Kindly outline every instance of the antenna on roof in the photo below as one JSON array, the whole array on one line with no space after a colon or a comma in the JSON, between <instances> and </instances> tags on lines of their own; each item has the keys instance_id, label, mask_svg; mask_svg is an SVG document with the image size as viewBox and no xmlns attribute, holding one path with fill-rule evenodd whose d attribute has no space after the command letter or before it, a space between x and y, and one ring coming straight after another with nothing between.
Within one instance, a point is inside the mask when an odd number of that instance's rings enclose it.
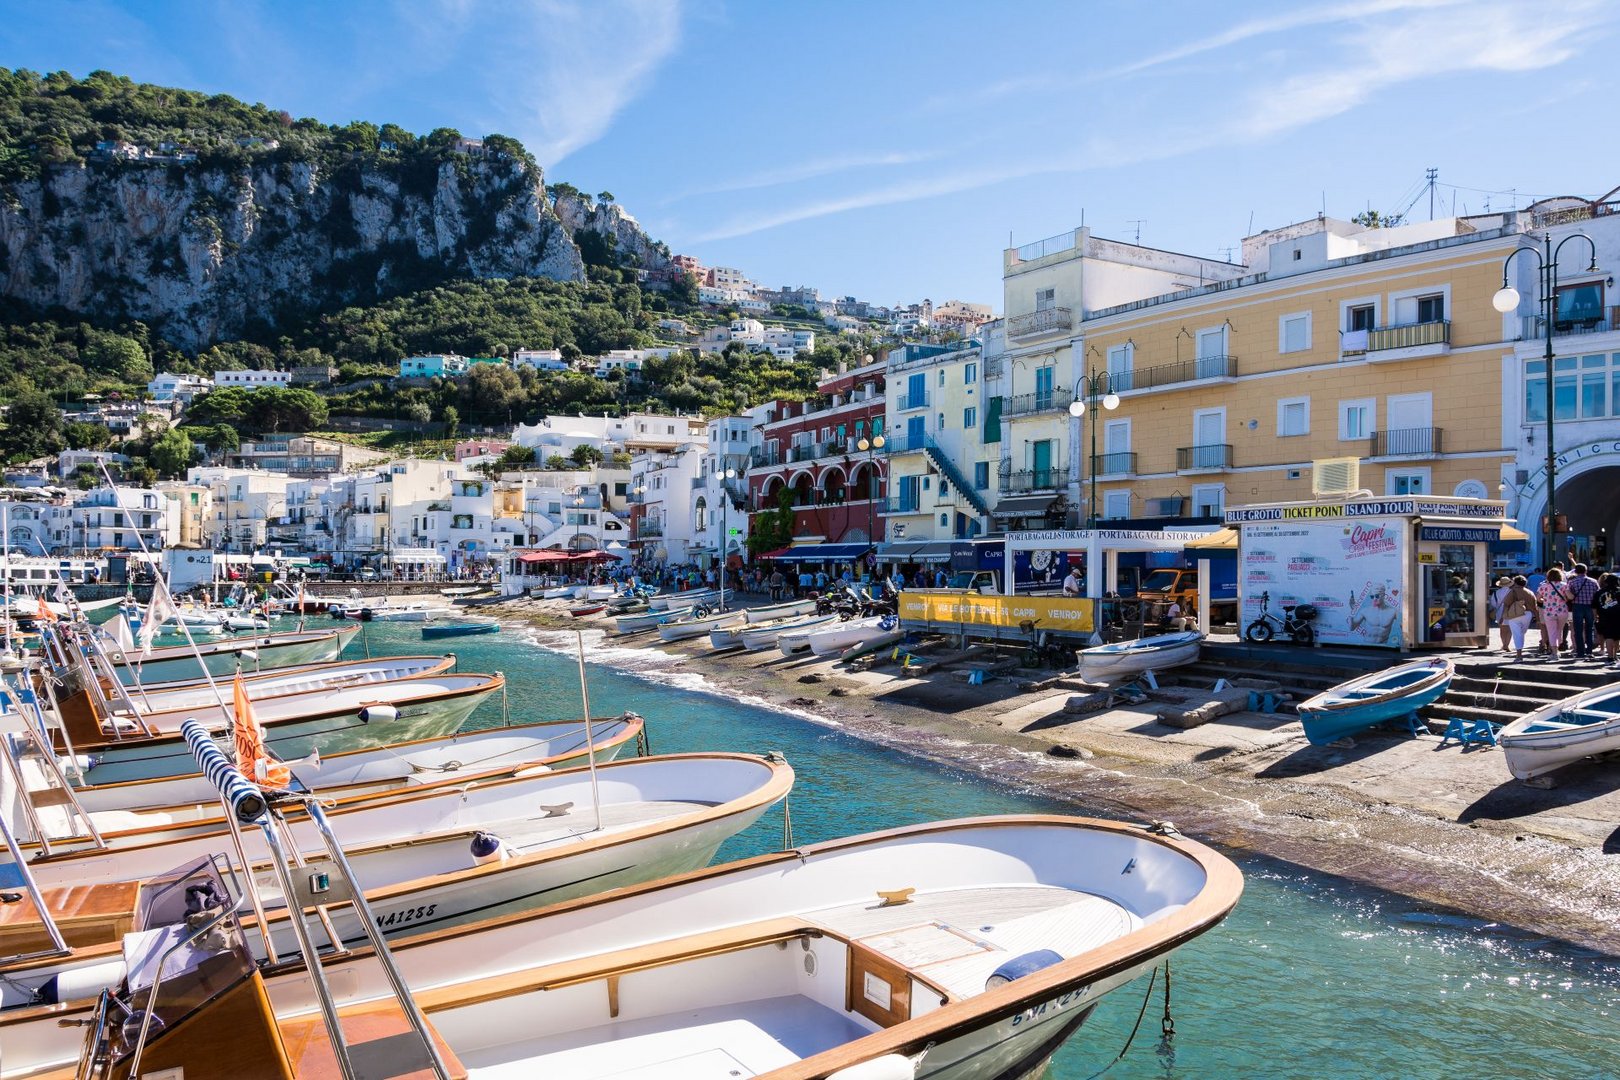
<instances>
[{"instance_id":1,"label":"antenna on roof","mask_svg":"<svg viewBox=\"0 0 1620 1080\"><path fill-rule=\"evenodd\" d=\"M1425 175L1427 183L1429 196L1429 216L1430 222L1434 220L1436 182L1438 173L1437 167L1430 167L1425 170Z\"/></svg>"},{"instance_id":2,"label":"antenna on roof","mask_svg":"<svg viewBox=\"0 0 1620 1080\"><path fill-rule=\"evenodd\" d=\"M1135 226L1134 239L1134 243L1139 246L1141 238L1141 226L1147 219L1127 219L1127 224L1131 224Z\"/></svg>"}]
</instances>

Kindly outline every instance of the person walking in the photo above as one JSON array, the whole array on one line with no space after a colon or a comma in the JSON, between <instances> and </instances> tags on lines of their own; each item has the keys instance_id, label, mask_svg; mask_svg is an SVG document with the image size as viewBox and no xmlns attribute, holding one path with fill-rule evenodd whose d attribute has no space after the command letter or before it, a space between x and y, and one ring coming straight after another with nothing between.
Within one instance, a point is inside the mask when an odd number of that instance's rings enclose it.
<instances>
[{"instance_id":1,"label":"person walking","mask_svg":"<svg viewBox=\"0 0 1620 1080\"><path fill-rule=\"evenodd\" d=\"M1577 563L1573 574L1567 583L1574 653L1576 659L1594 659L1595 632L1593 603L1599 588L1596 580L1589 576L1587 564Z\"/></svg>"},{"instance_id":2,"label":"person walking","mask_svg":"<svg viewBox=\"0 0 1620 1080\"><path fill-rule=\"evenodd\" d=\"M785 579L780 569L773 569L768 579L769 595L771 600L779 602L783 599L783 593L785 585Z\"/></svg>"},{"instance_id":3,"label":"person walking","mask_svg":"<svg viewBox=\"0 0 1620 1080\"><path fill-rule=\"evenodd\" d=\"M1545 580L1535 592L1541 615L1543 652L1548 654L1553 661L1561 659L1560 646L1565 628L1570 618L1570 606L1571 590L1564 580L1560 568L1554 567L1548 569Z\"/></svg>"},{"instance_id":4,"label":"person walking","mask_svg":"<svg viewBox=\"0 0 1620 1080\"><path fill-rule=\"evenodd\" d=\"M1512 585L1511 577L1503 575L1496 580L1494 590L1490 598L1490 617L1497 624L1502 653L1511 651L1510 634L1509 628L1502 619L1502 605Z\"/></svg>"},{"instance_id":5,"label":"person walking","mask_svg":"<svg viewBox=\"0 0 1620 1080\"><path fill-rule=\"evenodd\" d=\"M1523 649L1526 632L1534 616L1537 602L1535 594L1529 590L1524 575L1515 575L1503 605L1503 618L1510 631L1512 645L1518 660L1523 660Z\"/></svg>"},{"instance_id":6,"label":"person walking","mask_svg":"<svg viewBox=\"0 0 1620 1080\"><path fill-rule=\"evenodd\" d=\"M1620 665L1620 577L1613 573L1603 573L1599 579L1599 588L1593 603L1596 633L1601 640L1608 666Z\"/></svg>"}]
</instances>

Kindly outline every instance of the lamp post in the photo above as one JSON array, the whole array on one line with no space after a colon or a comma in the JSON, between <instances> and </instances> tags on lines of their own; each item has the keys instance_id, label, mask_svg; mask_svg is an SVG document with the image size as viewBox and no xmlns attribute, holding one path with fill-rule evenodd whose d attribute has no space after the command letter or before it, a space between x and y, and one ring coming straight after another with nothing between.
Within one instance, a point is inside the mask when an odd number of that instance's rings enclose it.
<instances>
[{"instance_id":1,"label":"lamp post","mask_svg":"<svg viewBox=\"0 0 1620 1080\"><path fill-rule=\"evenodd\" d=\"M720 564L718 573L719 585L719 611L726 611L725 598L727 565L729 542L729 527L728 517L730 497L726 484L739 475L736 469L726 468L718 474L720 479L720 495L722 502L722 533L719 546Z\"/></svg>"},{"instance_id":2,"label":"lamp post","mask_svg":"<svg viewBox=\"0 0 1620 1080\"><path fill-rule=\"evenodd\" d=\"M577 497L572 500L572 504L575 509L576 527L576 532L573 544L573 548L576 553L579 551L579 543L583 518L583 514L582 509L584 505L585 501L583 497Z\"/></svg>"},{"instance_id":3,"label":"lamp post","mask_svg":"<svg viewBox=\"0 0 1620 1080\"><path fill-rule=\"evenodd\" d=\"M1547 492L1544 565L1550 566L1554 560L1557 534L1555 416L1554 365L1553 336L1556 312L1559 253L1564 245L1574 239L1586 240L1592 255L1586 272L1597 273L1595 242L1586 233L1572 233L1554 247L1550 230L1542 238L1542 251L1530 246L1521 246L1507 256L1503 265L1503 287L1492 296L1492 306L1504 315L1517 309L1521 300L1519 292L1509 285L1508 276L1513 260L1528 251L1537 258L1543 315L1545 348L1546 412Z\"/></svg>"},{"instance_id":4,"label":"lamp post","mask_svg":"<svg viewBox=\"0 0 1620 1080\"><path fill-rule=\"evenodd\" d=\"M1108 389L1110 376L1108 371L1094 371L1082 376L1074 389L1074 399L1069 406L1069 413L1077 419L1083 418L1090 411L1091 452L1088 465L1089 491L1087 502L1087 529L1095 529L1097 520L1096 503L1096 423L1098 406L1110 412L1117 409L1120 403L1119 396Z\"/></svg>"},{"instance_id":5,"label":"lamp post","mask_svg":"<svg viewBox=\"0 0 1620 1080\"><path fill-rule=\"evenodd\" d=\"M866 494L868 503L868 523L867 538L869 543L875 543L873 536L875 525L874 500L876 485L875 454L885 446L886 442L884 435L874 433L871 438L862 437L856 444L858 450L865 453L868 466L868 489Z\"/></svg>"}]
</instances>

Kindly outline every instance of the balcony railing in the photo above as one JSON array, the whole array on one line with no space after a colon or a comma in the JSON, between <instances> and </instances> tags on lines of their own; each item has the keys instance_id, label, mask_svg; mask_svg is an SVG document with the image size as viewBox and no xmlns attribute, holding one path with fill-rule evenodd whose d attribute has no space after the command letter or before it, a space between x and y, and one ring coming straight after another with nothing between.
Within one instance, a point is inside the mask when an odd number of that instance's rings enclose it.
<instances>
[{"instance_id":1,"label":"balcony railing","mask_svg":"<svg viewBox=\"0 0 1620 1080\"><path fill-rule=\"evenodd\" d=\"M1133 475L1136 471L1136 454L1132 452L1116 452L1092 456L1092 475Z\"/></svg>"},{"instance_id":2,"label":"balcony railing","mask_svg":"<svg viewBox=\"0 0 1620 1080\"><path fill-rule=\"evenodd\" d=\"M1441 320L1407 325L1378 328L1368 331L1367 352L1371 353L1380 351L1432 345L1449 344L1450 321Z\"/></svg>"},{"instance_id":3,"label":"balcony railing","mask_svg":"<svg viewBox=\"0 0 1620 1080\"><path fill-rule=\"evenodd\" d=\"M1023 338L1052 333L1070 331L1073 325L1073 311L1066 307L1052 307L1022 315L1011 317L1007 320L1007 333L1010 338Z\"/></svg>"},{"instance_id":4,"label":"balcony railing","mask_svg":"<svg viewBox=\"0 0 1620 1080\"><path fill-rule=\"evenodd\" d=\"M1228 444L1206 444L1197 446L1177 448L1177 471L1217 470L1230 468L1232 464L1232 446Z\"/></svg>"},{"instance_id":5,"label":"balcony railing","mask_svg":"<svg viewBox=\"0 0 1620 1080\"><path fill-rule=\"evenodd\" d=\"M916 496L902 496L898 495L889 497L887 504L888 513L922 513L919 500Z\"/></svg>"},{"instance_id":6,"label":"balcony railing","mask_svg":"<svg viewBox=\"0 0 1620 1080\"><path fill-rule=\"evenodd\" d=\"M636 530L637 537L660 537L664 535L663 521L643 518L637 525Z\"/></svg>"},{"instance_id":7,"label":"balcony railing","mask_svg":"<svg viewBox=\"0 0 1620 1080\"><path fill-rule=\"evenodd\" d=\"M1620 307L1611 306L1592 313L1590 316L1577 318L1561 313L1554 319L1553 330L1554 336L1580 335L1612 331L1620 328ZM1521 317L1520 340L1539 340L1545 336L1545 318L1541 315L1530 315Z\"/></svg>"},{"instance_id":8,"label":"balcony railing","mask_svg":"<svg viewBox=\"0 0 1620 1080\"><path fill-rule=\"evenodd\" d=\"M1235 377L1238 373L1237 359L1234 355L1218 355L1197 357L1130 371L1110 372L1105 388L1119 394L1134 390L1145 390L1174 384Z\"/></svg>"},{"instance_id":9,"label":"balcony railing","mask_svg":"<svg viewBox=\"0 0 1620 1080\"><path fill-rule=\"evenodd\" d=\"M919 394L899 395L897 408L899 412L928 407L930 403L929 391L925 390Z\"/></svg>"},{"instance_id":10,"label":"balcony railing","mask_svg":"<svg viewBox=\"0 0 1620 1080\"><path fill-rule=\"evenodd\" d=\"M1065 467L1052 467L1048 468L1014 471L1007 475L1003 488L1006 492L1050 490L1066 487L1069 481L1069 470Z\"/></svg>"},{"instance_id":11,"label":"balcony railing","mask_svg":"<svg viewBox=\"0 0 1620 1080\"><path fill-rule=\"evenodd\" d=\"M1000 378L1004 373L1005 362L1000 356L984 360L983 367L983 377L987 380Z\"/></svg>"},{"instance_id":12,"label":"balcony railing","mask_svg":"<svg viewBox=\"0 0 1620 1080\"><path fill-rule=\"evenodd\" d=\"M758 468L775 466L783 463L780 453L771 453L758 449L750 450L749 460L750 467Z\"/></svg>"},{"instance_id":13,"label":"balcony railing","mask_svg":"<svg viewBox=\"0 0 1620 1080\"><path fill-rule=\"evenodd\" d=\"M1442 429L1426 427L1375 431L1370 438L1369 456L1375 457L1394 456L1412 456L1425 457L1436 456L1442 453Z\"/></svg>"},{"instance_id":14,"label":"balcony railing","mask_svg":"<svg viewBox=\"0 0 1620 1080\"><path fill-rule=\"evenodd\" d=\"M1018 395L1008 399L1002 415L1007 418L1058 411L1066 411L1073 399L1073 393L1068 388L1056 388L1030 394Z\"/></svg>"}]
</instances>

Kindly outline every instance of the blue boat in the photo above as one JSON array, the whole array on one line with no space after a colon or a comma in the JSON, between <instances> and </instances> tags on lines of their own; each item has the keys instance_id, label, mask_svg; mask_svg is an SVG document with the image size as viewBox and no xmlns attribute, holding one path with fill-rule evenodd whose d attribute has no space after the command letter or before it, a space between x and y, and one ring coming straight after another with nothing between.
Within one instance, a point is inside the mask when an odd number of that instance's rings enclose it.
<instances>
[{"instance_id":1,"label":"blue boat","mask_svg":"<svg viewBox=\"0 0 1620 1080\"><path fill-rule=\"evenodd\" d=\"M1359 677L1325 691L1300 704L1298 712L1308 740L1312 745L1325 745L1387 722L1407 720L1445 694L1454 675L1454 665L1448 658L1436 658L1405 664Z\"/></svg>"},{"instance_id":2,"label":"blue boat","mask_svg":"<svg viewBox=\"0 0 1620 1080\"><path fill-rule=\"evenodd\" d=\"M421 638L426 640L497 633L500 628L499 623L468 623L466 624L451 624L424 626L421 631Z\"/></svg>"}]
</instances>

